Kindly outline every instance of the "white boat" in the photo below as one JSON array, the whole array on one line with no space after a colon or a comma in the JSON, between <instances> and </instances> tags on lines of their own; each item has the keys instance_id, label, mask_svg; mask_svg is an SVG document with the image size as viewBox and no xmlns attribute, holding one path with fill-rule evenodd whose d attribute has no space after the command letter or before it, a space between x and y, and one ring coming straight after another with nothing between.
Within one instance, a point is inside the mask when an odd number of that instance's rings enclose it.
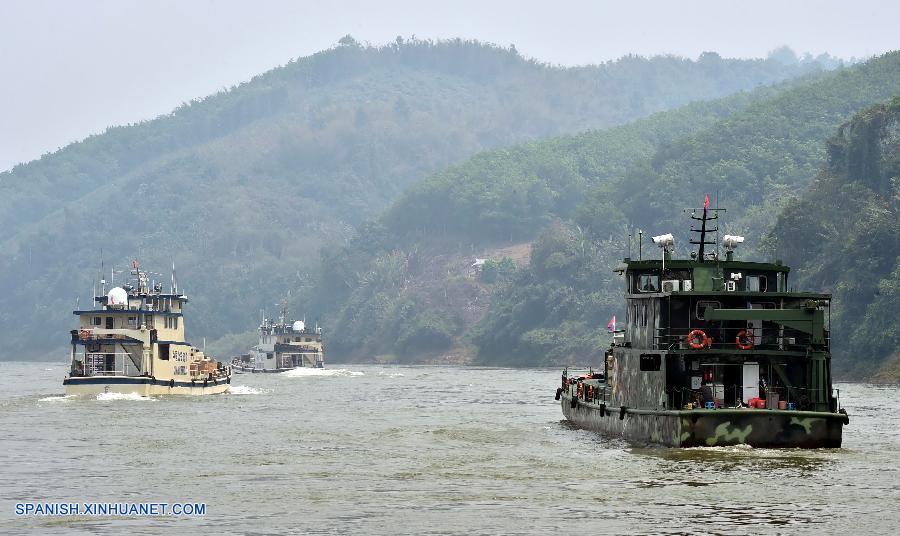
<instances>
[{"instance_id":1,"label":"white boat","mask_svg":"<svg viewBox=\"0 0 900 536\"><path fill-rule=\"evenodd\" d=\"M324 345L322 341L322 329L317 326L313 328L307 326L303 320L286 321L286 309L282 308L281 318L276 322L265 317L258 329L259 337L258 344L247 353L232 359L232 367L239 371L257 373L273 373L282 372L296 368L324 368Z\"/></svg>"}]
</instances>

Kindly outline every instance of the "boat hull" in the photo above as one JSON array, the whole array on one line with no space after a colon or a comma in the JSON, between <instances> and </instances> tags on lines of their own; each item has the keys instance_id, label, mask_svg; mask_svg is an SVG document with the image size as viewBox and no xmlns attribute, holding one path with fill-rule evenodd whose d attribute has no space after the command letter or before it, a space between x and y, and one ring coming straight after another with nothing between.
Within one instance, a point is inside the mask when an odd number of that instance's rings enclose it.
<instances>
[{"instance_id":1,"label":"boat hull","mask_svg":"<svg viewBox=\"0 0 900 536\"><path fill-rule=\"evenodd\" d=\"M297 367L283 368L263 369L255 368L251 366L247 366L238 364L232 364L232 368L243 373L280 373L296 369L297 368L324 368L324 366L310 367Z\"/></svg>"},{"instance_id":2,"label":"boat hull","mask_svg":"<svg viewBox=\"0 0 900 536\"><path fill-rule=\"evenodd\" d=\"M560 398L562 411L566 418L578 427L598 432L606 436L621 437L634 443L657 444L673 447L702 447L744 444L755 447L776 448L837 448L841 446L843 425L847 423L847 416L843 413L750 409L645 410L609 406L577 400L574 408L571 397L564 392Z\"/></svg>"},{"instance_id":3,"label":"boat hull","mask_svg":"<svg viewBox=\"0 0 900 536\"><path fill-rule=\"evenodd\" d=\"M135 394L143 396L176 395L206 395L223 393L229 391L231 377L220 378L214 381L203 381L189 382L164 380L145 377L110 376L106 377L72 377L64 379L65 395L95 395L104 393Z\"/></svg>"}]
</instances>

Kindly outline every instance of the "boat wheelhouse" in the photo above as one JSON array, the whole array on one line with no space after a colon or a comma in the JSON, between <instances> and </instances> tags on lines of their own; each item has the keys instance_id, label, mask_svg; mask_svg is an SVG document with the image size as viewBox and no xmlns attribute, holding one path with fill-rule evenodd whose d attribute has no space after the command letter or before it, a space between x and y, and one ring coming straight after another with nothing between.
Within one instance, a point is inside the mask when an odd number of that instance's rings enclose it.
<instances>
[{"instance_id":1,"label":"boat wheelhouse","mask_svg":"<svg viewBox=\"0 0 900 536\"><path fill-rule=\"evenodd\" d=\"M105 294L105 281L101 281L101 295L94 297L95 308L73 311L79 317L79 328L71 331L70 369L63 383L67 394L133 393L145 396L165 394L213 394L227 391L231 380L231 368L207 356L185 340L184 306L188 301L187 296L177 290L173 273L171 293L163 293L161 284L151 283L148 273L140 269L137 261L132 261L131 284L113 288Z\"/></svg>"},{"instance_id":2,"label":"boat wheelhouse","mask_svg":"<svg viewBox=\"0 0 900 536\"><path fill-rule=\"evenodd\" d=\"M706 226L717 217L708 215L713 210L704 205L701 216L693 217L701 222L698 253L685 260L673 259L674 239L671 234L653 237L663 251L661 260L625 260L616 270L625 281L626 322L623 330L616 331L600 372L571 377L566 370L558 394L565 417L579 426L636 441L682 447L745 444L762 447L839 447L847 415L839 406L839 393L832 388L830 344L830 294L791 291L788 286L789 268L780 262L763 263L735 260L734 251L744 238L726 235L722 241L726 256L705 252L709 234L716 231Z\"/></svg>"}]
</instances>

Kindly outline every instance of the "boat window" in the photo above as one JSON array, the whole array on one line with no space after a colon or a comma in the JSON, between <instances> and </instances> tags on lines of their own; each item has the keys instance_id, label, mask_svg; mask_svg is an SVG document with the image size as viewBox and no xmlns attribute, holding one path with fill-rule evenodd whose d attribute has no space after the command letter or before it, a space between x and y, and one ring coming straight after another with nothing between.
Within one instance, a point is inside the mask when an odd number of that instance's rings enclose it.
<instances>
[{"instance_id":1,"label":"boat window","mask_svg":"<svg viewBox=\"0 0 900 536\"><path fill-rule=\"evenodd\" d=\"M767 280L765 276L748 276L746 280L746 291L753 292L766 292L767 288Z\"/></svg>"},{"instance_id":2,"label":"boat window","mask_svg":"<svg viewBox=\"0 0 900 536\"><path fill-rule=\"evenodd\" d=\"M113 317L111 316L107 317L106 318L106 329L113 329Z\"/></svg>"},{"instance_id":3,"label":"boat window","mask_svg":"<svg viewBox=\"0 0 900 536\"><path fill-rule=\"evenodd\" d=\"M307 337L305 342L311 342L312 340L311 338Z\"/></svg>"},{"instance_id":4,"label":"boat window","mask_svg":"<svg viewBox=\"0 0 900 536\"><path fill-rule=\"evenodd\" d=\"M102 320L100 316L94 316L93 319L92 324L96 326L100 326L102 324Z\"/></svg>"},{"instance_id":5,"label":"boat window","mask_svg":"<svg viewBox=\"0 0 900 536\"><path fill-rule=\"evenodd\" d=\"M173 317L173 325L174 329L178 329L179 325L179 319L176 315L176 317Z\"/></svg>"},{"instance_id":6,"label":"boat window","mask_svg":"<svg viewBox=\"0 0 900 536\"><path fill-rule=\"evenodd\" d=\"M640 371L659 371L661 367L661 356L658 354L640 354Z\"/></svg>"},{"instance_id":7,"label":"boat window","mask_svg":"<svg viewBox=\"0 0 900 536\"><path fill-rule=\"evenodd\" d=\"M722 308L721 303L717 301L710 301L702 300L697 302L695 311L695 315L696 319L700 320L704 320L704 316L706 308L718 309Z\"/></svg>"},{"instance_id":8,"label":"boat window","mask_svg":"<svg viewBox=\"0 0 900 536\"><path fill-rule=\"evenodd\" d=\"M639 285L638 290L641 292L659 292L659 276L651 274L641 274L638 281Z\"/></svg>"},{"instance_id":9,"label":"boat window","mask_svg":"<svg viewBox=\"0 0 900 536\"><path fill-rule=\"evenodd\" d=\"M159 360L169 360L169 351L170 347L169 344L160 344L158 348L159 352Z\"/></svg>"},{"instance_id":10,"label":"boat window","mask_svg":"<svg viewBox=\"0 0 900 536\"><path fill-rule=\"evenodd\" d=\"M749 292L759 292L759 278L756 276L748 276L746 279L746 286L745 290Z\"/></svg>"}]
</instances>

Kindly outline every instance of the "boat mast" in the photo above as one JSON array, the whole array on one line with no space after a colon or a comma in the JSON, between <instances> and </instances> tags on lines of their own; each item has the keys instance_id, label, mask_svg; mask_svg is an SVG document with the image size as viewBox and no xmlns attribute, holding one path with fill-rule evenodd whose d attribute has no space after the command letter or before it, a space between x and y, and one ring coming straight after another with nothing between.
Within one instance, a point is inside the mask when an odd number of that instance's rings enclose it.
<instances>
[{"instance_id":1,"label":"boat mast","mask_svg":"<svg viewBox=\"0 0 900 536\"><path fill-rule=\"evenodd\" d=\"M718 212L727 210L717 208L709 209L709 198L706 194L701 218L696 216L696 212L702 209L684 209L691 211L691 219L702 222L700 229L695 229L692 225L691 232L700 233L699 240L691 239L689 243L699 245L698 258L698 262L705 262L705 245L716 245L716 240L707 240L707 233L718 232L718 227L712 228L707 228L707 223L718 219ZM714 216L709 216L709 212L713 212Z\"/></svg>"}]
</instances>

